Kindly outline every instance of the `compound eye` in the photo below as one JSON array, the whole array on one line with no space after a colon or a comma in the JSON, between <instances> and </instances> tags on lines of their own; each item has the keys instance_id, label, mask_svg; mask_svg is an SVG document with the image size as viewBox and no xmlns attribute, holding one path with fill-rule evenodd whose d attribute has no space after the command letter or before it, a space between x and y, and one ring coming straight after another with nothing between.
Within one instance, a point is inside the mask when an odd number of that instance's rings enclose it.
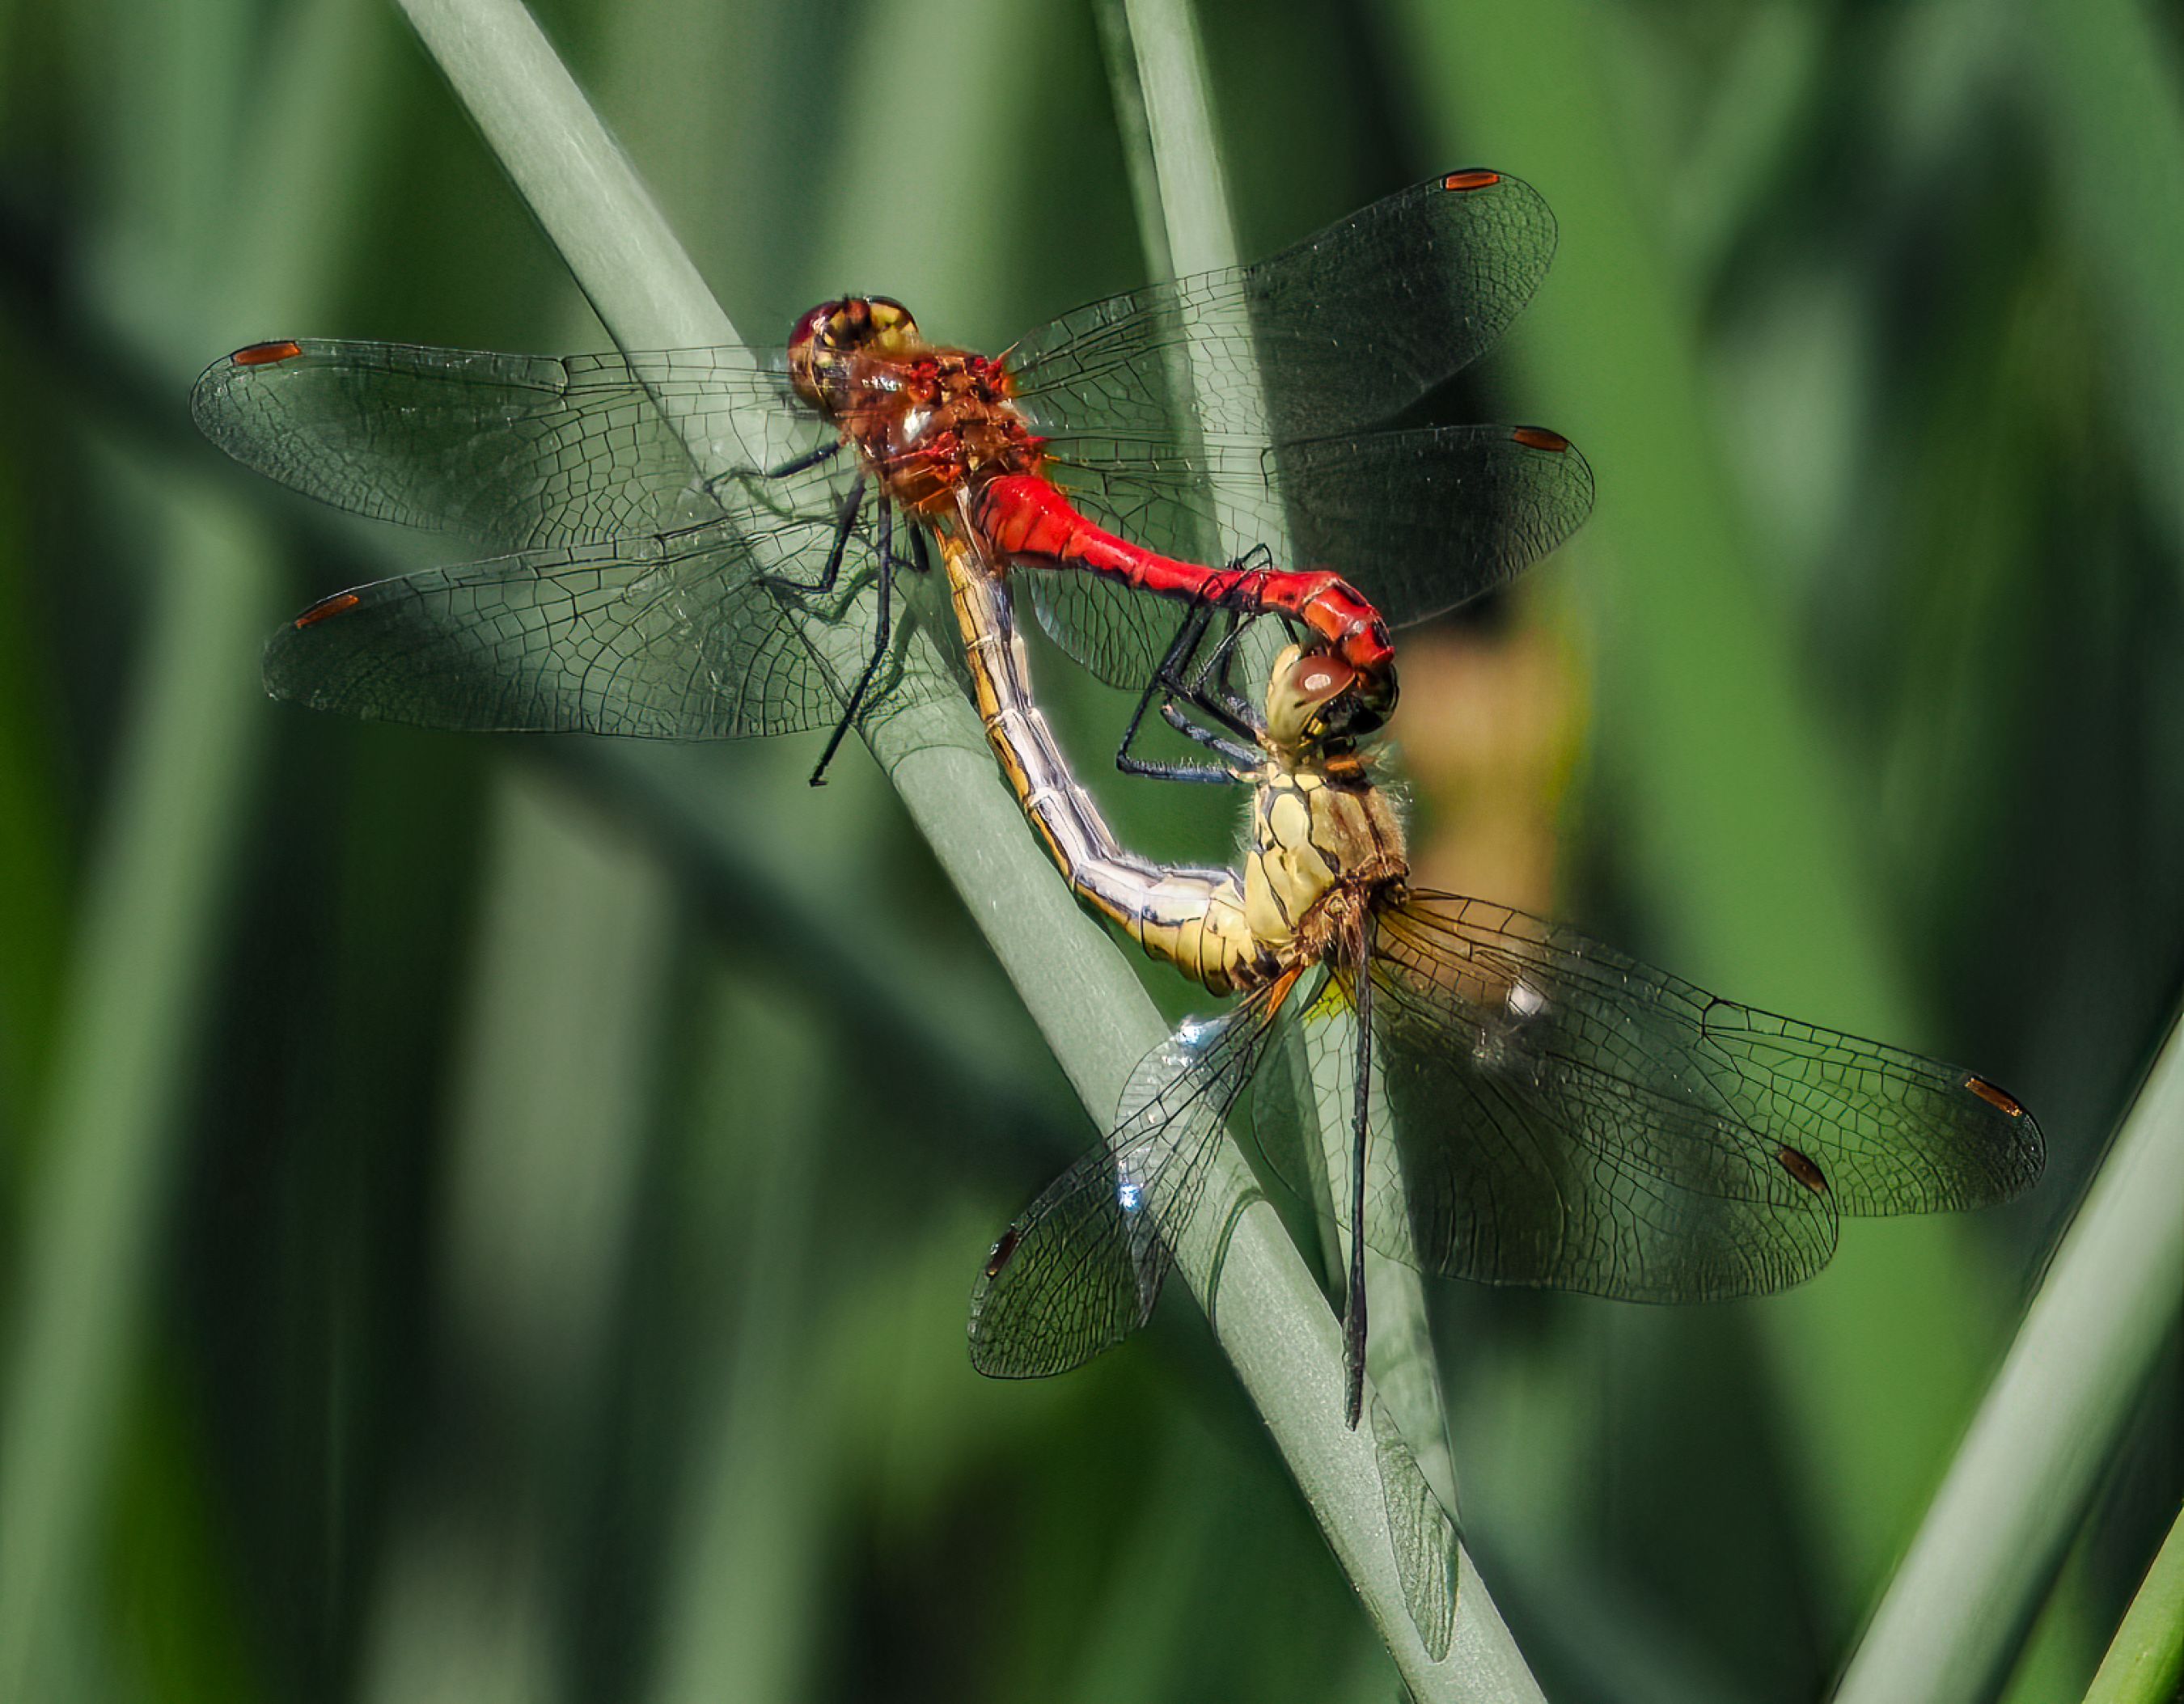
<instances>
[{"instance_id":1,"label":"compound eye","mask_svg":"<svg viewBox=\"0 0 2184 1704\"><path fill-rule=\"evenodd\" d=\"M817 304L807 311L795 321L788 340L788 347L792 351L804 348L820 340L828 330L841 303L834 300Z\"/></svg>"},{"instance_id":2,"label":"compound eye","mask_svg":"<svg viewBox=\"0 0 2184 1704\"><path fill-rule=\"evenodd\" d=\"M913 316L903 304L894 299L883 297L868 298L872 327L876 335L884 337L906 337L916 336L916 329Z\"/></svg>"},{"instance_id":3,"label":"compound eye","mask_svg":"<svg viewBox=\"0 0 2184 1704\"><path fill-rule=\"evenodd\" d=\"M1356 671L1341 660L1328 653L1306 653L1299 657L1292 676L1295 690L1304 704L1314 706L1323 704L1351 689L1357 680Z\"/></svg>"}]
</instances>

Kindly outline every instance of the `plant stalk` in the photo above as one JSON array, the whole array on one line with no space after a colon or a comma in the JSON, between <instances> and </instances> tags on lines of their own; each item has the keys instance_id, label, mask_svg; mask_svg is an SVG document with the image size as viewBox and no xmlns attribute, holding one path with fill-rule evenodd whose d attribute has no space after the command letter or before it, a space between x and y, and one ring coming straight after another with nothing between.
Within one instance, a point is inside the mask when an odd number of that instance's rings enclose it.
<instances>
[{"instance_id":1,"label":"plant stalk","mask_svg":"<svg viewBox=\"0 0 2184 1704\"><path fill-rule=\"evenodd\" d=\"M1341 1423L1342 1360L1335 1323L1270 1204L1245 1194L1247 1179L1228 1178L1242 1205L1228 1228L1217 1306L1201 1274L1185 1268L1227 1351L1411 1689L1419 1699L1538 1698L1537 1690L1476 1581L1467 1581L1455 1646L1440 1663L1428 1657L1412 1623L1392 1553L1373 1441ZM733 344L738 341L631 167L517 0L404 0L404 10L618 343L626 348ZM972 912L1097 1124L1105 1127L1132 1066L1162 1039L1165 1029L1123 956L1072 901L1035 847L989 759L970 706L953 699L872 722L865 737ZM829 656L853 654L858 634L811 635Z\"/></svg>"},{"instance_id":2,"label":"plant stalk","mask_svg":"<svg viewBox=\"0 0 2184 1704\"><path fill-rule=\"evenodd\" d=\"M2184 1021L2171 1030L1914 1540L1848 1667L1836 1704L1956 1704L1988 1696L2057 1568L2184 1302Z\"/></svg>"}]
</instances>

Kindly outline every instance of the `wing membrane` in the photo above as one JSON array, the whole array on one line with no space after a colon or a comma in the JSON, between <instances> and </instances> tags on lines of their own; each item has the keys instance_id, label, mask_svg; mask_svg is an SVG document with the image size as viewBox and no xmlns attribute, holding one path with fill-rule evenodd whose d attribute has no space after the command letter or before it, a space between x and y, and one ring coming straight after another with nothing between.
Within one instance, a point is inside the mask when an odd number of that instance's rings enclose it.
<instances>
[{"instance_id":1,"label":"wing membrane","mask_svg":"<svg viewBox=\"0 0 2184 1704\"><path fill-rule=\"evenodd\" d=\"M1195 401L1206 430L1283 439L1321 436L1384 420L1493 347L1535 291L1552 261L1557 229L1544 201L1522 181L1491 172L1441 175L1384 198L1260 263L1148 287L1078 309L1029 335L1008 358L1017 394L1043 432L1112 433L1169 441Z\"/></svg>"},{"instance_id":2,"label":"wing membrane","mask_svg":"<svg viewBox=\"0 0 2184 1704\"><path fill-rule=\"evenodd\" d=\"M1634 1300L1680 1300L1764 1293L1797 1282L1823 1267L1835 1246L1837 1217L1964 1208L2008 1199L2037 1178L2043 1157L2038 1127L2005 1094L1955 1066L1727 1002L1565 929L1507 908L1447 895L1423 895L1382 914L1374 972L1381 1072L1397 1143L1379 1143L1367 1216L1367 1239L1397 1260L1454 1277L1570 1289Z\"/></svg>"},{"instance_id":3,"label":"wing membrane","mask_svg":"<svg viewBox=\"0 0 2184 1704\"><path fill-rule=\"evenodd\" d=\"M1195 561L1226 562L1261 542L1287 537L1295 546L1295 567L1331 567L1351 580L1396 626L1422 621L1502 585L1568 538L1590 514L1595 488L1589 465L1566 440L1536 429L1490 426L1421 429L1263 447L1233 439L1210 440L1196 457L1141 461L1117 445L1057 442L1050 471L1092 517L1128 539ZM1044 626L1070 656L1114 685L1141 687L1155 669L1176 624L1142 594L1126 593L1091 575L1062 570L1032 573L1033 604Z\"/></svg>"},{"instance_id":4,"label":"wing membrane","mask_svg":"<svg viewBox=\"0 0 2184 1704\"><path fill-rule=\"evenodd\" d=\"M192 392L192 415L205 436L242 464L320 501L367 517L458 532L488 549L515 550L677 530L722 517L686 445L685 432L703 435L717 467L755 470L777 467L827 442L832 429L793 401L784 377L767 358L719 348L554 358L363 342L302 340L241 351L209 367Z\"/></svg>"},{"instance_id":5,"label":"wing membrane","mask_svg":"<svg viewBox=\"0 0 2184 1704\"><path fill-rule=\"evenodd\" d=\"M1138 1065L1125 1090L1117 1128L1105 1142L1051 1184L1004 1233L972 1294L969 1324L972 1359L977 1370L993 1377L1043 1377L1070 1370L1117 1343L1147 1322L1173 1260L1173 1249L1200 1206L1212 1156L1233 1107L1247 1087L1280 1017L1281 1001L1265 988L1209 1023L1188 1022Z\"/></svg>"},{"instance_id":6,"label":"wing membrane","mask_svg":"<svg viewBox=\"0 0 2184 1704\"><path fill-rule=\"evenodd\" d=\"M525 553L382 581L324 600L277 631L267 645L263 671L269 692L313 707L379 720L460 731L575 731L682 739L777 735L832 724L846 693L795 630L798 596L770 582L827 543L823 529L793 526L752 537L718 523L686 532ZM901 668L900 650L879 699L891 709L946 691L942 682ZM870 586L838 593L820 612L838 618Z\"/></svg>"}]
</instances>

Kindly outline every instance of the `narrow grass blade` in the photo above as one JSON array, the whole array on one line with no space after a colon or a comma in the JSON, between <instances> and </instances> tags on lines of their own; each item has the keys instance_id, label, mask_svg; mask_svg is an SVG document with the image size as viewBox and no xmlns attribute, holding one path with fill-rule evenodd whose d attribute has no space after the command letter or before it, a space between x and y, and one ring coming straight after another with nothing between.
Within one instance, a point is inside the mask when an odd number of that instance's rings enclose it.
<instances>
[{"instance_id":1,"label":"narrow grass blade","mask_svg":"<svg viewBox=\"0 0 2184 1704\"><path fill-rule=\"evenodd\" d=\"M0 1697L66 1700L86 1678L75 1660L95 1646L92 1563L109 1497L121 1409L136 1367L197 1061L260 749L255 654L271 610L272 565L260 534L232 505L164 482L154 488L137 662L70 956L37 1146L47 1162L27 1189L0 1434ZM179 411L182 378L202 356L203 290L209 286L289 311L318 284L323 249L309 240L339 223L348 200L332 168L357 118L356 85L322 75L328 64L353 58L356 0L319 0L298 9L254 62L224 51L245 32L241 9L221 3L167 8L121 60L102 124L118 212L96 236L124 264L90 276L115 314L152 330ZM320 91L294 131L281 181L237 203L231 193L255 131L234 124L232 91L254 73L272 89ZM289 214L308 255L300 259L280 238ZM276 97L267 107L292 119L294 97ZM88 35L107 20L70 19Z\"/></svg>"},{"instance_id":2,"label":"narrow grass blade","mask_svg":"<svg viewBox=\"0 0 2184 1704\"><path fill-rule=\"evenodd\" d=\"M2050 1269L2010 1351L1846 1673L1836 1704L1953 1704L1986 1697L2077 1525L2158 1355L2184 1310L2184 1023L2171 1033Z\"/></svg>"},{"instance_id":3,"label":"narrow grass blade","mask_svg":"<svg viewBox=\"0 0 2184 1704\"><path fill-rule=\"evenodd\" d=\"M568 1493L593 1456L618 1330L613 1309L627 1260L665 1012L666 965L674 937L671 894L660 868L562 791L520 771L502 777L457 1098L444 1251L443 1400L460 1405L463 1367L489 1364L503 1400L468 1423L485 1430L482 1452L501 1462L500 1472L441 1487L394 1530L363 1696L397 1704L435 1692L441 1673L465 1675L483 1696L513 1696L555 1668L556 1551L539 1542L539 1529L574 1519Z\"/></svg>"},{"instance_id":4,"label":"narrow grass blade","mask_svg":"<svg viewBox=\"0 0 2184 1704\"><path fill-rule=\"evenodd\" d=\"M267 615L265 563L249 531L221 510L179 499L157 559L164 578L148 631L153 649L129 727L72 961L42 1148L48 1162L30 1190L0 1455L0 1696L70 1698L75 1689L55 1668L77 1623L117 1423L147 1300L160 1211L170 1200L186 1086L259 745L251 736L256 632Z\"/></svg>"},{"instance_id":5,"label":"narrow grass blade","mask_svg":"<svg viewBox=\"0 0 2184 1704\"><path fill-rule=\"evenodd\" d=\"M2086 1704L2170 1704L2184 1690L2184 1513L2179 1514L2133 1600L2086 1696Z\"/></svg>"},{"instance_id":6,"label":"narrow grass blade","mask_svg":"<svg viewBox=\"0 0 2184 1704\"><path fill-rule=\"evenodd\" d=\"M1110 68L1135 192L1156 195L1154 206L1139 205L1140 226L1165 233L1162 248L1177 275L1234 267L1240 259L1202 45L1190 0L1106 0L1105 29L1111 54L1127 44L1132 58ZM1373 1330L1367 1359L1372 1376L1389 1387L1382 1393L1435 1493L1453 1515L1454 1474L1421 1277L1416 1272L1368 1252L1365 1282ZM1330 1083L1319 1097L1324 1142L1322 1194L1348 1187L1348 1085ZM1287 541L1234 537L1238 549L1267 545L1294 562ZM1258 675L1269 665L1275 639L1270 632L1254 658ZM1369 587L1373 564L1340 565ZM1330 1239L1337 1271L1345 1271L1338 1234ZM1262 437L1267 435L1262 398L1256 408ZM1120 28L1111 19L1118 7L1124 17Z\"/></svg>"},{"instance_id":7,"label":"narrow grass blade","mask_svg":"<svg viewBox=\"0 0 2184 1704\"><path fill-rule=\"evenodd\" d=\"M510 0L406 0L405 11L619 342L630 348L732 340L731 331L636 179L521 6ZM969 706L952 702L876 727L867 738L946 873L957 886L1089 1109L1104 1124L1133 1066L1162 1039L1163 1027L1122 955L1073 905L1034 846L989 760ZM1340 1354L1334 1323L1270 1205L1247 1205L1224 1229L1217 1332L1403 1673L1420 1697L1538 1696L1497 1622L1482 1614L1460 1615L1455 1648L1446 1664L1433 1665L1419 1645L1395 1569L1373 1442L1342 1424ZM1247 1180L1234 1177L1215 1183L1246 1200ZM1196 1288L1213 1268L1184 1264Z\"/></svg>"}]
</instances>

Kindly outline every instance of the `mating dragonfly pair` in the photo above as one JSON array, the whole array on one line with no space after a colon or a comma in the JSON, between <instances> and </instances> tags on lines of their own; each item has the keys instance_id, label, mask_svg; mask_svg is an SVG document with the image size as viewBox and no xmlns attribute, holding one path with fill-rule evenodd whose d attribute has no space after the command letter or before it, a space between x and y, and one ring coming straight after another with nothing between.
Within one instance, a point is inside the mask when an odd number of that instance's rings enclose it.
<instances>
[{"instance_id":1,"label":"mating dragonfly pair","mask_svg":"<svg viewBox=\"0 0 2184 1704\"><path fill-rule=\"evenodd\" d=\"M1215 1145L1240 1109L1272 1170L1300 1185L1319 1162L1317 1055L1345 1086L1349 1178L1333 1210L1352 1236L1346 1309L1351 1424L1362 1401L1365 1246L1433 1273L1663 1301L1757 1294L1802 1279L1830 1257L1840 1215L1957 1209L2007 1199L2037 1178L2042 1151L2035 1121L2002 1089L1960 1068L1734 1005L1507 907L1411 888L1399 816L1377 784L1366 744L1396 708L1395 628L1498 587L1574 531L1591 506L1591 474L1566 439L1533 426L1373 430L1492 346L1545 276L1556 230L1539 196L1505 174L1464 170L1418 184L1256 265L1153 287L1077 309L993 357L928 343L899 303L851 297L805 315L784 351L698 350L562 359L310 340L259 343L214 365L192 398L198 425L238 460L311 495L365 515L458 531L511 554L342 592L305 610L268 644L268 688L313 706L445 728L729 738L832 727L816 782L846 732L883 708L954 688L899 665L894 582L942 558L988 739L1047 849L1085 902L1234 1007L1180 1030L1134 1072L1115 1129L1006 1230L977 1285L969 1327L974 1364L998 1376L1071 1368L1144 1323L1199 1203ZM1123 850L1064 762L1031 693L1011 588L1072 658L1142 696L1116 756L1125 770L1251 788L1251 831L1240 871L1162 867ZM1265 616L1292 631L1259 704L1233 682L1239 635ZM1211 760L1167 765L1135 757L1131 740L1154 702ZM836 669L808 642L812 621L867 622L873 643L854 671ZM1239 534L1288 541L1307 569L1238 554Z\"/></svg>"}]
</instances>

